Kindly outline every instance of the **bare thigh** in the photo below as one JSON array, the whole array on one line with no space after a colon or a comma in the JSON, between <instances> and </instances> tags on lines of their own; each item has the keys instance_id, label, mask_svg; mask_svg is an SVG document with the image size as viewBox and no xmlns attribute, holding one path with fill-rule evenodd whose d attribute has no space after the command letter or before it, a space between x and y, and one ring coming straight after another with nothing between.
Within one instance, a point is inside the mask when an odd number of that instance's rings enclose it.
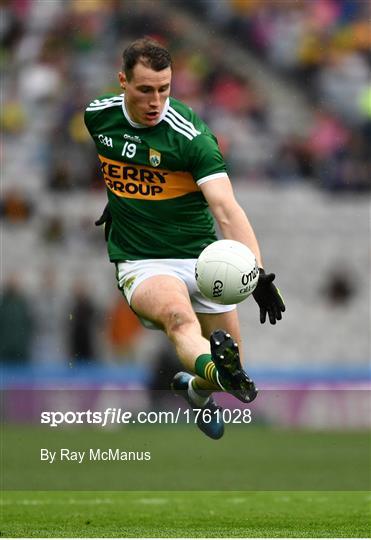
<instances>
[{"instance_id":1,"label":"bare thigh","mask_svg":"<svg viewBox=\"0 0 371 540\"><path fill-rule=\"evenodd\" d=\"M195 320L197 320L196 316L193 311L186 285L180 280L174 277L166 275L161 275L148 278L139 285L134 292L131 301L131 306L137 315L151 321L164 330L166 330L172 316L180 310L186 313Z\"/></svg>"},{"instance_id":2,"label":"bare thigh","mask_svg":"<svg viewBox=\"0 0 371 540\"><path fill-rule=\"evenodd\" d=\"M151 321L164 330L174 345L178 356L186 369L194 372L196 359L201 355L209 353L210 349L209 342L202 336L201 327L197 317L193 310L186 285L180 280L172 276L160 275L148 278L135 289L131 299L131 305L134 311L141 317Z\"/></svg>"}]
</instances>

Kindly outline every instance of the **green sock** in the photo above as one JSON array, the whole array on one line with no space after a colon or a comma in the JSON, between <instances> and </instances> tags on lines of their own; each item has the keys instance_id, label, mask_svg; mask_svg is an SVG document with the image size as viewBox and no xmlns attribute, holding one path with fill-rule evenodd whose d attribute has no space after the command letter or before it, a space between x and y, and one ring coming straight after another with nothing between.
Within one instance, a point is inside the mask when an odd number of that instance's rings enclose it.
<instances>
[{"instance_id":1,"label":"green sock","mask_svg":"<svg viewBox=\"0 0 371 540\"><path fill-rule=\"evenodd\" d=\"M217 379L217 372L216 367L212 359L211 354L202 354L196 359L195 366L195 371L197 375L210 382L218 386L219 386Z\"/></svg>"},{"instance_id":2,"label":"green sock","mask_svg":"<svg viewBox=\"0 0 371 540\"><path fill-rule=\"evenodd\" d=\"M193 391L199 396L203 398L207 398L212 394L212 390L208 390L200 388L199 387L197 383L195 376L191 381L191 386ZM187 391L190 393L190 390Z\"/></svg>"},{"instance_id":3,"label":"green sock","mask_svg":"<svg viewBox=\"0 0 371 540\"><path fill-rule=\"evenodd\" d=\"M208 402L209 398L212 393L212 390L205 390L199 389L196 383L195 378L191 379L191 383L188 387L188 395L196 405L203 407Z\"/></svg>"}]
</instances>

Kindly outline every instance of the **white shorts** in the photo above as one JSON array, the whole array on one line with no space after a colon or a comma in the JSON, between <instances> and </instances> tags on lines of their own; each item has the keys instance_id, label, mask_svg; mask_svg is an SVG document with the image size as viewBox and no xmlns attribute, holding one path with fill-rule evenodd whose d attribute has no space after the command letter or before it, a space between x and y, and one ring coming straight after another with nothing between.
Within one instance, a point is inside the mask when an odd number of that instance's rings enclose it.
<instances>
[{"instance_id":1,"label":"white shorts","mask_svg":"<svg viewBox=\"0 0 371 540\"><path fill-rule=\"evenodd\" d=\"M237 305L225 305L217 304L207 299L199 292L195 278L195 266L197 259L147 259L145 260L123 261L116 264L116 276L119 288L122 292L130 306L133 293L140 283L153 276L166 275L175 277L182 281L186 286L188 290L193 310L197 313L215 314L228 312L234 310ZM152 322L145 319L140 318L142 324L148 328L157 328Z\"/></svg>"}]
</instances>

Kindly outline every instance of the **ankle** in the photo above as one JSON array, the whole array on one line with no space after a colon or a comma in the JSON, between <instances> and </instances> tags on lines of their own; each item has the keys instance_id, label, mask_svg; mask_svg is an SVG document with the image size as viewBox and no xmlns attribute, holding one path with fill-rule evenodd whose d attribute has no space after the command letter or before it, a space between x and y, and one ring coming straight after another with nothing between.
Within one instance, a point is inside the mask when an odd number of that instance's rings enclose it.
<instances>
[{"instance_id":1,"label":"ankle","mask_svg":"<svg viewBox=\"0 0 371 540\"><path fill-rule=\"evenodd\" d=\"M189 396L195 404L202 407L202 406L206 405L207 402L211 394L211 392L209 391L200 389L194 386L195 379L194 378L190 379L190 380L188 384L188 394Z\"/></svg>"}]
</instances>

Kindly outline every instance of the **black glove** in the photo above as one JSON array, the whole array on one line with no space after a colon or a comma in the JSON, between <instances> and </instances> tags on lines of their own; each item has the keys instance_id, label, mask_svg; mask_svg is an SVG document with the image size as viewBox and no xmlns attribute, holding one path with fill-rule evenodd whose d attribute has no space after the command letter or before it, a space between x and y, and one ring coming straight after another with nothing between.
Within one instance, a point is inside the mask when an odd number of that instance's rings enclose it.
<instances>
[{"instance_id":1,"label":"black glove","mask_svg":"<svg viewBox=\"0 0 371 540\"><path fill-rule=\"evenodd\" d=\"M95 221L95 226L100 226L104 224L104 231L106 243L108 240L110 231L112 223L112 217L109 209L109 205L107 204L104 209L102 214L99 219Z\"/></svg>"},{"instance_id":2,"label":"black glove","mask_svg":"<svg viewBox=\"0 0 371 540\"><path fill-rule=\"evenodd\" d=\"M266 275L264 270L260 268L259 271L259 276L258 283L253 293L253 296L260 308L260 322L265 324L267 312L268 314L270 323L275 325L277 320L282 320L282 314L280 313L285 311L285 304L278 288L273 283L276 274L271 273Z\"/></svg>"}]
</instances>

